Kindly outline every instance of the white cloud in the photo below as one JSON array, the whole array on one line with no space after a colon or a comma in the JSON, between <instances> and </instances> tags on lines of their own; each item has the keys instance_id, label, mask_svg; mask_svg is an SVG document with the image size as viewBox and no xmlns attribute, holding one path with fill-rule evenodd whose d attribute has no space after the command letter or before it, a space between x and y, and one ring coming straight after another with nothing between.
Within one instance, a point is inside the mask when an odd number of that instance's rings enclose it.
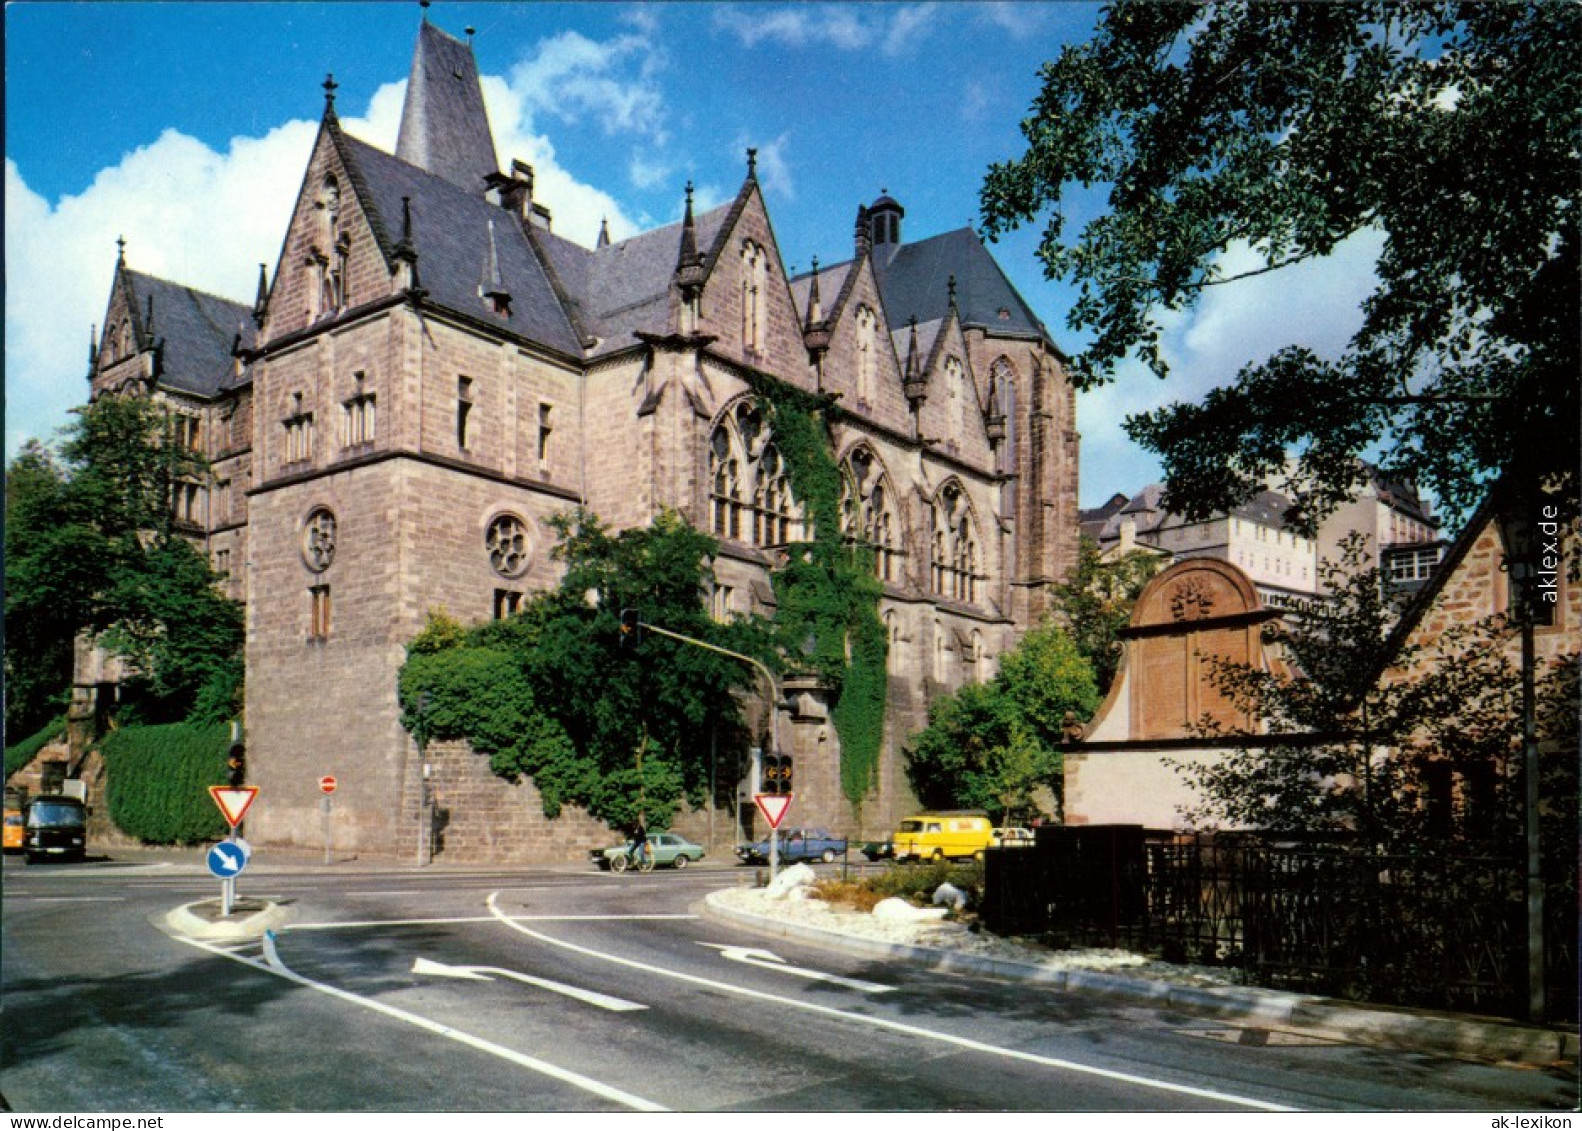
<instances>
[{"instance_id":1,"label":"white cloud","mask_svg":"<svg viewBox=\"0 0 1582 1131\"><path fill-rule=\"evenodd\" d=\"M536 55L513 67L507 80L513 93L521 99L528 118L547 113L570 123L592 118L607 133L634 133L662 140L665 103L653 76L663 67L663 59L645 36L629 35L598 43L572 30L540 43ZM626 74L634 62L638 65L636 75Z\"/></svg>"},{"instance_id":2,"label":"white cloud","mask_svg":"<svg viewBox=\"0 0 1582 1131\"><path fill-rule=\"evenodd\" d=\"M9 158L6 164L6 451L11 454L30 436L49 439L66 420L68 409L85 401L89 325L102 321L114 272L117 238L125 236L130 267L248 303L255 291L259 262L273 263L317 125L296 120L258 138L235 138L223 154L173 129L100 171L84 192L52 204L29 188L23 173Z\"/></svg>"},{"instance_id":3,"label":"white cloud","mask_svg":"<svg viewBox=\"0 0 1582 1131\"><path fill-rule=\"evenodd\" d=\"M870 46L879 36L876 21L860 18L854 10L846 6L813 5L797 7L783 6L768 7L755 5L746 8L730 7L719 9L715 16L716 26L736 36L743 45L752 48L763 42L773 42L793 47L821 44L844 50L859 50Z\"/></svg>"},{"instance_id":4,"label":"white cloud","mask_svg":"<svg viewBox=\"0 0 1582 1131\"><path fill-rule=\"evenodd\" d=\"M886 55L895 56L907 54L927 35L941 9L938 3L923 3L903 7L897 10L885 35L882 49Z\"/></svg>"},{"instance_id":5,"label":"white cloud","mask_svg":"<svg viewBox=\"0 0 1582 1131\"><path fill-rule=\"evenodd\" d=\"M103 319L114 271L117 237L126 237L128 264L134 269L250 304L255 292L259 262L268 263L271 274L319 123L296 119L258 137L237 137L221 152L173 129L98 172L84 192L51 203L27 186L25 172L6 160L5 267L6 452L15 452L28 437L51 438L85 396L89 326ZM482 85L500 160L524 159L536 168L536 197L552 210L556 232L591 246L604 219L617 241L636 233L639 226L612 195L579 181L557 161L553 143L535 128L535 116L546 109L552 80L577 91L574 105L609 126L653 137L662 125L662 107L648 82L653 60L640 58L629 38L609 49L561 36L539 51L535 66L515 70L511 79L484 75ZM346 132L390 152L395 148L406 85L403 81L380 86L363 114L340 118ZM631 83L615 82L610 69L618 60L640 72Z\"/></svg>"},{"instance_id":6,"label":"white cloud","mask_svg":"<svg viewBox=\"0 0 1582 1131\"><path fill-rule=\"evenodd\" d=\"M891 57L908 52L931 28L935 18L944 8L936 2L896 6L811 4L794 6L768 5L728 6L715 11L715 27L732 35L748 49L767 42L794 48L829 47L846 51L858 51L876 47Z\"/></svg>"},{"instance_id":7,"label":"white cloud","mask_svg":"<svg viewBox=\"0 0 1582 1131\"><path fill-rule=\"evenodd\" d=\"M1079 396L1078 421L1082 436L1083 504L1092 507L1116 491L1130 494L1163 476L1157 459L1130 442L1121 427L1127 417L1177 403L1197 403L1211 389L1233 383L1242 367L1263 360L1285 345L1302 345L1325 357L1339 357L1361 322L1360 302L1375 289L1374 267L1384 242L1378 232L1362 232L1343 241L1331 256L1205 290L1199 304L1189 310L1160 314L1163 353L1171 374L1162 382L1135 361L1126 361L1111 384ZM1260 267L1262 259L1242 244L1219 257L1223 277Z\"/></svg>"}]
</instances>

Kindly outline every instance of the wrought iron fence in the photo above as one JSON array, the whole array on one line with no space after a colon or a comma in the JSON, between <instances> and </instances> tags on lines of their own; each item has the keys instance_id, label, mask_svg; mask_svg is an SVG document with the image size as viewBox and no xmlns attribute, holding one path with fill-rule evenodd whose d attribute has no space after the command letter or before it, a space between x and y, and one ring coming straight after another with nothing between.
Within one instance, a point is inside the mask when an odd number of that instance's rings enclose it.
<instances>
[{"instance_id":1,"label":"wrought iron fence","mask_svg":"<svg viewBox=\"0 0 1582 1131\"><path fill-rule=\"evenodd\" d=\"M1519 861L1442 854L1384 855L1339 842L1279 840L1250 834L1178 835L1127 826L1040 829L1034 849L991 849L985 875L984 921L996 933L1041 936L1055 946L1118 946L1175 961L1237 968L1248 983L1356 1000L1521 1017L1526 1005L1526 933L1524 881ZM1548 997L1552 1020L1577 1019L1577 900L1574 868L1558 869L1547 900Z\"/></svg>"}]
</instances>

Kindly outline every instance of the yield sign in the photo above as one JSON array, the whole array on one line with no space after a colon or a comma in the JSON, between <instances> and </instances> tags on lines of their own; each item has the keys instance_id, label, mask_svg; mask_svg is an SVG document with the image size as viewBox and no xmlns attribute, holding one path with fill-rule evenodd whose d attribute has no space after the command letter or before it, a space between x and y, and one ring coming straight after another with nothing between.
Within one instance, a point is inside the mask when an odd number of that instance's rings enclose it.
<instances>
[{"instance_id":1,"label":"yield sign","mask_svg":"<svg viewBox=\"0 0 1582 1131\"><path fill-rule=\"evenodd\" d=\"M227 822L233 828L240 824L258 792L258 786L227 787L219 786L209 786L209 791Z\"/></svg>"},{"instance_id":2,"label":"yield sign","mask_svg":"<svg viewBox=\"0 0 1582 1131\"><path fill-rule=\"evenodd\" d=\"M792 794L755 794L754 799L759 809L763 814L772 829L777 829L784 818L793 798Z\"/></svg>"}]
</instances>

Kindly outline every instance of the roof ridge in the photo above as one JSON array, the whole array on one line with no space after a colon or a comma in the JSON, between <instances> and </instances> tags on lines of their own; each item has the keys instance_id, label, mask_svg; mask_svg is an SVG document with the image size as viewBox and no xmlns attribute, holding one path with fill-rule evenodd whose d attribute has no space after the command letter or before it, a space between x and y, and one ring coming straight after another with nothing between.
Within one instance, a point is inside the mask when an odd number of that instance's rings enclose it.
<instances>
[{"instance_id":1,"label":"roof ridge","mask_svg":"<svg viewBox=\"0 0 1582 1131\"><path fill-rule=\"evenodd\" d=\"M251 304L219 294L209 290L128 267L122 269L127 276L133 276L180 289L187 292L243 308L246 312L251 312Z\"/></svg>"}]
</instances>

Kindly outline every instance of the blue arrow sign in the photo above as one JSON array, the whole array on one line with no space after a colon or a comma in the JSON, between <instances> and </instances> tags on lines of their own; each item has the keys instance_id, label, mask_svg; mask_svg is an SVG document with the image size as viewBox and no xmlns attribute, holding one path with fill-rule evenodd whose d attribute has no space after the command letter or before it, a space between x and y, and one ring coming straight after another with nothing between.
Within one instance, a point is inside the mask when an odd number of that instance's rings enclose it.
<instances>
[{"instance_id":1,"label":"blue arrow sign","mask_svg":"<svg viewBox=\"0 0 1582 1131\"><path fill-rule=\"evenodd\" d=\"M207 867L214 876L221 879L230 879L241 873L248 862L248 854L244 845L238 842L224 841L211 846L206 859Z\"/></svg>"}]
</instances>

